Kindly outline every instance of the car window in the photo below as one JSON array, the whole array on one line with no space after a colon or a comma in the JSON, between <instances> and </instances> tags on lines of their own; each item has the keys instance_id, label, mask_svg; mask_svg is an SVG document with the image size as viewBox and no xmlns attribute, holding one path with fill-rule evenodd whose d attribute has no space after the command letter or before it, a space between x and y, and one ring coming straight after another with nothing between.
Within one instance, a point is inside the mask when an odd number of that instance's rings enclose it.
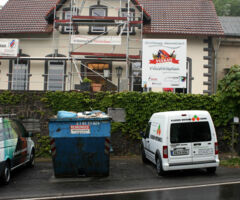
<instances>
[{"instance_id":1,"label":"car window","mask_svg":"<svg viewBox=\"0 0 240 200\"><path fill-rule=\"evenodd\" d=\"M0 141L3 141L4 139L4 134L3 121L1 117L0 120Z\"/></svg>"},{"instance_id":2,"label":"car window","mask_svg":"<svg viewBox=\"0 0 240 200\"><path fill-rule=\"evenodd\" d=\"M13 131L11 133L13 138L15 138L22 137L22 133L20 129L18 127L15 121L11 121L11 129L12 127L11 131Z\"/></svg>"},{"instance_id":3,"label":"car window","mask_svg":"<svg viewBox=\"0 0 240 200\"><path fill-rule=\"evenodd\" d=\"M10 130L11 128L9 119L5 118L3 118L2 121L2 127L3 137L2 135L3 140L6 140L11 139Z\"/></svg>"},{"instance_id":4,"label":"car window","mask_svg":"<svg viewBox=\"0 0 240 200\"><path fill-rule=\"evenodd\" d=\"M171 124L170 135L171 144L172 143L182 143L199 142L210 141L211 139L211 133L210 129L209 124L208 122L191 122L187 123L177 123Z\"/></svg>"},{"instance_id":5,"label":"car window","mask_svg":"<svg viewBox=\"0 0 240 200\"><path fill-rule=\"evenodd\" d=\"M151 127L151 123L148 123L148 126L147 126L145 134L146 138L149 138L150 131Z\"/></svg>"},{"instance_id":6,"label":"car window","mask_svg":"<svg viewBox=\"0 0 240 200\"><path fill-rule=\"evenodd\" d=\"M20 121L16 120L14 120L14 121L16 125L16 129L18 129L19 133L20 135L21 133L21 137L28 137L28 133L25 128Z\"/></svg>"}]
</instances>

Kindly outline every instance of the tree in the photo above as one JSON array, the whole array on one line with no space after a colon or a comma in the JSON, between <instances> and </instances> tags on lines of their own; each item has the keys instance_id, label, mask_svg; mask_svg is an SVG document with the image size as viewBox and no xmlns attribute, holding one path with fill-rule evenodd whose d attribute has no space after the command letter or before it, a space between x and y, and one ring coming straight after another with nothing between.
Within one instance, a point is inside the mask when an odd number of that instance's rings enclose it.
<instances>
[{"instance_id":1,"label":"tree","mask_svg":"<svg viewBox=\"0 0 240 200\"><path fill-rule=\"evenodd\" d=\"M229 72L220 82L219 80L218 89L217 93L218 91L219 100L222 101L224 106L228 107L230 116L229 117L231 118L235 116L240 116L240 65L235 65L231 67Z\"/></svg>"},{"instance_id":2,"label":"tree","mask_svg":"<svg viewBox=\"0 0 240 200\"><path fill-rule=\"evenodd\" d=\"M240 16L240 0L213 0L218 16Z\"/></svg>"}]
</instances>

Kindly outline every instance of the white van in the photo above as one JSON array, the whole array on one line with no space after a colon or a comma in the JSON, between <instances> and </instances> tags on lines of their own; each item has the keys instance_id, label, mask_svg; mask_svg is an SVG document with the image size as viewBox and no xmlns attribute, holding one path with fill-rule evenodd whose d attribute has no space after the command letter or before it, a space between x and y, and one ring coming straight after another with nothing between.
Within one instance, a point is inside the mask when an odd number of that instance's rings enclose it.
<instances>
[{"instance_id":1,"label":"white van","mask_svg":"<svg viewBox=\"0 0 240 200\"><path fill-rule=\"evenodd\" d=\"M141 135L143 137L141 146L143 163L145 163L149 160L156 165L158 175L163 175L165 171L201 168L206 168L209 173L215 173L216 169L219 165L218 146L216 134L213 122L210 115L207 111L172 111L168 112L161 112L153 114L149 122L146 132Z\"/></svg>"}]
</instances>

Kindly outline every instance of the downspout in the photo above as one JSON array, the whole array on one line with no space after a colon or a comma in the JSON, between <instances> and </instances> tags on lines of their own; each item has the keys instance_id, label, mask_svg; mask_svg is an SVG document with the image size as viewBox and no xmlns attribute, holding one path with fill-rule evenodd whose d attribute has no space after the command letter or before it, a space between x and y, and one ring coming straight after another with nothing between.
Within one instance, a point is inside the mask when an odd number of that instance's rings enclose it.
<instances>
[{"instance_id":1,"label":"downspout","mask_svg":"<svg viewBox=\"0 0 240 200\"><path fill-rule=\"evenodd\" d=\"M221 38L219 38L214 52L215 52L214 59L214 92L216 95L217 89L217 74L218 76L217 71L217 59L218 53L221 43Z\"/></svg>"}]
</instances>

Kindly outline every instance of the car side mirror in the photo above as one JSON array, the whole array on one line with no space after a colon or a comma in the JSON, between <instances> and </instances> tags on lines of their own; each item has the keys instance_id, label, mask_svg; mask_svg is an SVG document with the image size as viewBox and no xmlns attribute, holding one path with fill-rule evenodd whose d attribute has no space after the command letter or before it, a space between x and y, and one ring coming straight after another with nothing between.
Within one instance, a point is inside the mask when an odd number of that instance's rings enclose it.
<instances>
[{"instance_id":1,"label":"car side mirror","mask_svg":"<svg viewBox=\"0 0 240 200\"><path fill-rule=\"evenodd\" d=\"M145 132L141 131L140 134L141 137L144 138L145 138Z\"/></svg>"}]
</instances>

